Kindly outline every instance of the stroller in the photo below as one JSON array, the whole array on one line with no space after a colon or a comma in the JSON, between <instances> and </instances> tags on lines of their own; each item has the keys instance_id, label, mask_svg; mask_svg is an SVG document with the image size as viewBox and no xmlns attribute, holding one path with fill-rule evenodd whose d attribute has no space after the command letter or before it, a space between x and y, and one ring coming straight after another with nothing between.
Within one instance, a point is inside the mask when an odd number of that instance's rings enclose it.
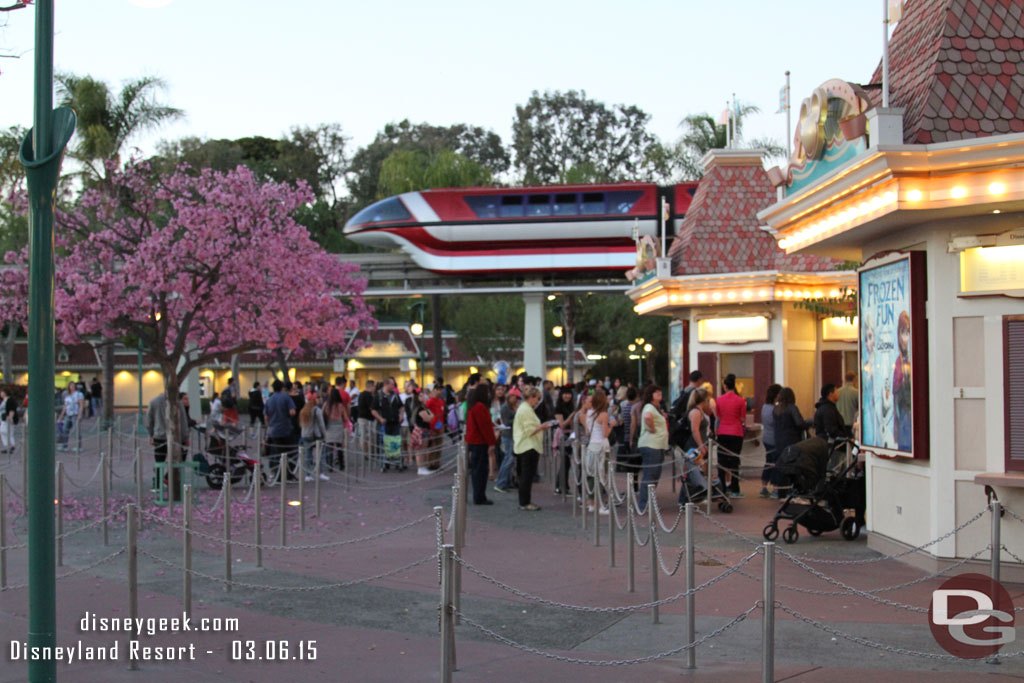
<instances>
[{"instance_id":1,"label":"stroller","mask_svg":"<svg viewBox=\"0 0 1024 683\"><path fill-rule=\"evenodd\" d=\"M840 439L831 443L819 437L812 437L786 448L779 456L776 465L781 475L793 485L790 492L770 523L763 528L763 537L771 542L779 536L779 520L790 520L790 524L781 534L787 545L797 542L799 535L797 524L804 526L812 536L839 529L844 539L853 540L857 538L864 523L865 505L865 484L863 476L857 469L857 457L846 460L846 449L849 439Z\"/></svg>"},{"instance_id":2,"label":"stroller","mask_svg":"<svg viewBox=\"0 0 1024 683\"><path fill-rule=\"evenodd\" d=\"M242 481L247 473L251 475L258 460L241 451L241 446L234 444L245 430L229 425L215 424L212 431L207 434L208 438L205 451L209 464L205 477L210 489L217 490L222 489L225 476L230 476L231 485ZM265 482L266 473L261 467L261 475ZM205 431L205 427L197 427L201 431Z\"/></svg>"},{"instance_id":3,"label":"stroller","mask_svg":"<svg viewBox=\"0 0 1024 683\"><path fill-rule=\"evenodd\" d=\"M708 489L707 480L700 468L695 461L698 454L697 449L691 449L682 454L681 481L681 488L679 498L680 505L690 502L697 504L705 501ZM721 480L715 477L711 486L712 503L717 501L719 510L724 513L732 513L734 508L722 484ZM676 450L677 457L681 451Z\"/></svg>"}]
</instances>

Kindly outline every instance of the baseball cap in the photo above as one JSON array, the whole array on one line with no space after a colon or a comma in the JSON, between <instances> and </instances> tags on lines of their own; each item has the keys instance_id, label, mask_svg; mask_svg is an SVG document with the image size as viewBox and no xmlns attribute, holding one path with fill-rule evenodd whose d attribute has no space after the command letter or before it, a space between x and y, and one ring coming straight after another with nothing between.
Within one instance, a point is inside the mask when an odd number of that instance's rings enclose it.
<instances>
[{"instance_id":1,"label":"baseball cap","mask_svg":"<svg viewBox=\"0 0 1024 683\"><path fill-rule=\"evenodd\" d=\"M518 387L513 387L507 391L507 396L514 396L522 399L522 394Z\"/></svg>"}]
</instances>

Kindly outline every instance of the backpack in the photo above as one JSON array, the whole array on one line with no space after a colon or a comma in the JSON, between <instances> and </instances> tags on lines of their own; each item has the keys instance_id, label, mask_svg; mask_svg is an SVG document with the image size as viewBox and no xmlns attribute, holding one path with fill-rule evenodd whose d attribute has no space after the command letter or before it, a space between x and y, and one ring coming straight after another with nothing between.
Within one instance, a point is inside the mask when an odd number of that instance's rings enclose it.
<instances>
[{"instance_id":1,"label":"backpack","mask_svg":"<svg viewBox=\"0 0 1024 683\"><path fill-rule=\"evenodd\" d=\"M680 417L673 413L669 415L669 441L670 445L685 449L686 444L692 436L692 426L688 414Z\"/></svg>"},{"instance_id":2,"label":"backpack","mask_svg":"<svg viewBox=\"0 0 1024 683\"><path fill-rule=\"evenodd\" d=\"M449 432L457 432L459 429L458 405L454 403L449 406L447 413L447 428Z\"/></svg>"}]
</instances>

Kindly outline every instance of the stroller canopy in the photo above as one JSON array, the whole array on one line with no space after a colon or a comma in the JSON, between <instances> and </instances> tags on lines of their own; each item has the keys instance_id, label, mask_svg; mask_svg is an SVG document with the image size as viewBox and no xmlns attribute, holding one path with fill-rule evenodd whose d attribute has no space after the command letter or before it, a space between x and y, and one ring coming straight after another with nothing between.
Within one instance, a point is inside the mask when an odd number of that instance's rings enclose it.
<instances>
[{"instance_id":1,"label":"stroller canopy","mask_svg":"<svg viewBox=\"0 0 1024 683\"><path fill-rule=\"evenodd\" d=\"M824 479L831 449L827 441L819 437L813 437L787 447L778 457L776 465L781 475L789 480L799 492L810 493Z\"/></svg>"}]
</instances>

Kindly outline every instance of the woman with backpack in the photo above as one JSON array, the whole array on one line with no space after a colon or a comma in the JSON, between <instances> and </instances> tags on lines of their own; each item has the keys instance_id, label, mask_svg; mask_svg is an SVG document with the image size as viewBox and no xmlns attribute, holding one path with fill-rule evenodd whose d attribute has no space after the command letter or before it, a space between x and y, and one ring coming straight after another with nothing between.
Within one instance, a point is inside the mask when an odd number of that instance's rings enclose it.
<instances>
[{"instance_id":1,"label":"woman with backpack","mask_svg":"<svg viewBox=\"0 0 1024 683\"><path fill-rule=\"evenodd\" d=\"M588 489L596 492L596 487L600 486L606 502L599 510L599 514L605 515L609 514L606 490L600 481L610 449L608 436L615 425L608 412L608 403L604 390L599 387L593 390L590 403L590 409L586 412L584 420L584 432L587 436L587 445L584 457L583 469L586 476ZM589 504L588 511L593 511L595 504L593 500Z\"/></svg>"}]
</instances>

